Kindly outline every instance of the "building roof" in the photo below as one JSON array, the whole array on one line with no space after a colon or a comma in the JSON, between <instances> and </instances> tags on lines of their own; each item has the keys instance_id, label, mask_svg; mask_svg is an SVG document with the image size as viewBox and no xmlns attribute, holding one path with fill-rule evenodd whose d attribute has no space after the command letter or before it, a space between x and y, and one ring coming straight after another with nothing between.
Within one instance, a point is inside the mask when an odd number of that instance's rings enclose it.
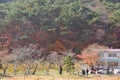
<instances>
[{"instance_id":1,"label":"building roof","mask_svg":"<svg viewBox=\"0 0 120 80\"><path fill-rule=\"evenodd\" d=\"M120 62L120 59L116 58L103 58L105 59L101 59L98 61L103 62Z\"/></svg>"},{"instance_id":2,"label":"building roof","mask_svg":"<svg viewBox=\"0 0 120 80\"><path fill-rule=\"evenodd\" d=\"M120 49L96 49L94 50L106 51L120 51Z\"/></svg>"}]
</instances>

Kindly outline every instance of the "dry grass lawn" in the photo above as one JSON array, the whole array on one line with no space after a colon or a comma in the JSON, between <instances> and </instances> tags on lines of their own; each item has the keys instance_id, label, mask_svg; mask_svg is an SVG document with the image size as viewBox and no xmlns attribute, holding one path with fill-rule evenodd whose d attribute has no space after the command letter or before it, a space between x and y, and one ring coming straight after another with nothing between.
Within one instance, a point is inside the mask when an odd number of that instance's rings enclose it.
<instances>
[{"instance_id":1,"label":"dry grass lawn","mask_svg":"<svg viewBox=\"0 0 120 80\"><path fill-rule=\"evenodd\" d=\"M120 80L120 76L109 76L107 75L108 76L104 75L99 76L101 75L95 75L97 76L93 75L95 76L91 75L87 77L85 76L86 77L82 76L17 76L5 77L1 77L0 80Z\"/></svg>"}]
</instances>

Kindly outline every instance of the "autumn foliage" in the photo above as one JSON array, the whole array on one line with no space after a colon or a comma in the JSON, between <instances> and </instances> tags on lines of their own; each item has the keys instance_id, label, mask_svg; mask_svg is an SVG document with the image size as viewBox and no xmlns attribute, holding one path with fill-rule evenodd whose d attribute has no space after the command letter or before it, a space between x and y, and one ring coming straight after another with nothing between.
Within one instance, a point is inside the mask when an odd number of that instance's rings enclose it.
<instances>
[{"instance_id":1,"label":"autumn foliage","mask_svg":"<svg viewBox=\"0 0 120 80\"><path fill-rule=\"evenodd\" d=\"M93 45L89 45L86 49L83 50L81 55L77 55L78 58L81 59L86 63L91 66L92 66L97 62L95 61L99 60L99 56L98 56L100 48L101 49L108 49L108 47L99 45L97 44L91 44Z\"/></svg>"},{"instance_id":2,"label":"autumn foliage","mask_svg":"<svg viewBox=\"0 0 120 80\"><path fill-rule=\"evenodd\" d=\"M0 34L0 50L7 49L10 47L12 40L13 39L9 36L11 35L4 34Z\"/></svg>"},{"instance_id":3,"label":"autumn foliage","mask_svg":"<svg viewBox=\"0 0 120 80\"><path fill-rule=\"evenodd\" d=\"M53 45L53 51L57 51L58 52L62 51L66 51L67 49L61 41L55 41L55 43Z\"/></svg>"}]
</instances>

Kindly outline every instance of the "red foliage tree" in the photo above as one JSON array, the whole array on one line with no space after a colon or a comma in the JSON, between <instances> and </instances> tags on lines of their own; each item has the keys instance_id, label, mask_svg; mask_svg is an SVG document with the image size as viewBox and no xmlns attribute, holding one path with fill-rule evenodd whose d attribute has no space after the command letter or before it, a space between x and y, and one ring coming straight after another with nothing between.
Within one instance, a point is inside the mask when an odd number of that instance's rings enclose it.
<instances>
[{"instance_id":1,"label":"red foliage tree","mask_svg":"<svg viewBox=\"0 0 120 80\"><path fill-rule=\"evenodd\" d=\"M99 60L99 55L98 57L99 51L99 49L107 49L109 48L105 46L101 46L97 44L91 44L93 45L89 45L86 49L83 50L81 55L77 55L78 58L81 59L90 66L92 66L97 62L95 61Z\"/></svg>"},{"instance_id":2,"label":"red foliage tree","mask_svg":"<svg viewBox=\"0 0 120 80\"><path fill-rule=\"evenodd\" d=\"M9 49L9 48L11 44L12 38L11 39L10 35L6 34L0 34L0 50Z\"/></svg>"},{"instance_id":3,"label":"red foliage tree","mask_svg":"<svg viewBox=\"0 0 120 80\"><path fill-rule=\"evenodd\" d=\"M62 51L66 51L67 49L61 41L55 41L55 42L52 47L54 48L51 50L59 52Z\"/></svg>"}]
</instances>

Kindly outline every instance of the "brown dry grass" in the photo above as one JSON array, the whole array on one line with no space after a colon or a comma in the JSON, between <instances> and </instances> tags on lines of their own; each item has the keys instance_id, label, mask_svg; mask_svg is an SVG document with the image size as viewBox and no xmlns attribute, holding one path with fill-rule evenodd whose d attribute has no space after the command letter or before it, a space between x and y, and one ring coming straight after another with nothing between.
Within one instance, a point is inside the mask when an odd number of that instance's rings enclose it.
<instances>
[{"instance_id":1,"label":"brown dry grass","mask_svg":"<svg viewBox=\"0 0 120 80\"><path fill-rule=\"evenodd\" d=\"M114 75L110 76L106 75L108 76L104 75L100 75L102 76L98 75L97 76L95 75L91 75L87 77L85 76L43 76L39 75L41 76L16 76L8 77L4 77L0 78L0 80L120 80L120 76L116 76Z\"/></svg>"}]
</instances>

